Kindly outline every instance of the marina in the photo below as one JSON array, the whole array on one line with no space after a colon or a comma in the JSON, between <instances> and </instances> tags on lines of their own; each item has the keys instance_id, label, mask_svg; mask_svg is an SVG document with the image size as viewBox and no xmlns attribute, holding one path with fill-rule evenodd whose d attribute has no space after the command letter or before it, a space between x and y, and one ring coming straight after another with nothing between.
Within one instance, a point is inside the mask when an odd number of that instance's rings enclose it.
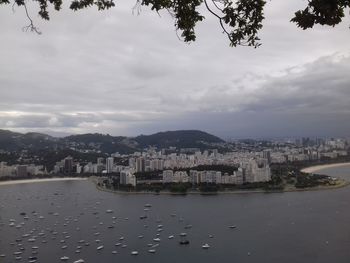
<instances>
[{"instance_id":1,"label":"marina","mask_svg":"<svg viewBox=\"0 0 350 263\"><path fill-rule=\"evenodd\" d=\"M141 262L164 262L167 258L169 262L180 263L185 257L205 263L214 262L218 259L222 262L229 263L234 258L240 262L258 262L258 258L264 258L270 262L278 262L266 256L266 243L283 249L277 240L281 234L301 233L298 228L305 227L316 234L322 228L321 235L325 237L318 247L326 246L328 250L335 246L339 247L338 238L334 238L332 234L337 229L321 221L314 229L308 221L303 221L300 215L310 213L326 213L325 208L332 212L333 217L343 218L349 201L343 197L350 196L350 189L346 188L328 192L312 192L264 195L256 194L231 197L223 196L208 197L194 196L183 198L168 196L160 198L156 196L120 196L98 191L87 181L75 181L68 184L63 182L47 183L46 188L34 184L2 186L0 206L1 211L0 224L0 257L4 263L19 262L69 262L76 263L106 261L114 261L127 262L132 259ZM288 246L298 253L298 237L294 235ZM221 217L207 217L208 207ZM147 205L147 218L140 219L140 214ZM232 212L222 209L216 204L223 204L227 207L232 207ZM322 196L327 196L328 203L317 203ZM25 187L25 191L13 191L19 187ZM29 200L21 205L16 200ZM316 241L310 238L303 236L303 240ZM272 201L279 209L269 206ZM333 196L335 201L331 202L328 196ZM180 255L169 259L167 255ZM286 226L281 233L280 226ZM195 204L194 209L188 202ZM13 227L20 224L21 228ZM343 254L347 253L344 246ZM326 253L325 260L329 259ZM271 239L266 239L267 234Z\"/></svg>"}]
</instances>

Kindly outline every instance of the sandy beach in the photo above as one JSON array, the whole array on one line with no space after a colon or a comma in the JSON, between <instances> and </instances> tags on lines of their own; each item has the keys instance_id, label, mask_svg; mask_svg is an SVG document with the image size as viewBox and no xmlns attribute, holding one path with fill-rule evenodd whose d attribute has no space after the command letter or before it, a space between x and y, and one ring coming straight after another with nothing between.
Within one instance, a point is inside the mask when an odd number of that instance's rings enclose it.
<instances>
[{"instance_id":1,"label":"sandy beach","mask_svg":"<svg viewBox=\"0 0 350 263\"><path fill-rule=\"evenodd\" d=\"M323 169L331 168L336 167L346 166L350 165L350 163L334 163L336 164L331 164L319 165L308 167L301 170L301 172L308 173L313 173Z\"/></svg>"},{"instance_id":2,"label":"sandy beach","mask_svg":"<svg viewBox=\"0 0 350 263\"><path fill-rule=\"evenodd\" d=\"M21 184L32 183L50 182L57 181L70 181L83 180L87 180L87 178L83 178L79 177L78 178L72 177L69 177L65 178L51 178L33 179L16 180L6 181L0 182L0 186L5 185Z\"/></svg>"}]
</instances>

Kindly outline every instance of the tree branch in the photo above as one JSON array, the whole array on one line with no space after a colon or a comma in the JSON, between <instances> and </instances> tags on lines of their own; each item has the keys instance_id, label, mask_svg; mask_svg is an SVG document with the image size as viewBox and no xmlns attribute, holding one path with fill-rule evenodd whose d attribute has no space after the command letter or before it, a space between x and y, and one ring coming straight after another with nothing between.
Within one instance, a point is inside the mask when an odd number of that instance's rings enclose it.
<instances>
[{"instance_id":1,"label":"tree branch","mask_svg":"<svg viewBox=\"0 0 350 263\"><path fill-rule=\"evenodd\" d=\"M30 23L29 24L29 25L23 27L22 30L27 32L29 30L32 32L34 32L40 35L41 33L41 31L35 26L34 25L33 21L30 16L28 12L28 10L26 4L27 3L23 3L23 4L25 11L27 17Z\"/></svg>"},{"instance_id":2,"label":"tree branch","mask_svg":"<svg viewBox=\"0 0 350 263\"><path fill-rule=\"evenodd\" d=\"M224 26L222 19L224 18L221 17L213 11L210 8L207 2L207 0L204 0L205 5L208 11L213 14L213 15L219 19L219 21L221 28L222 28L224 33L226 33L230 41L233 42L233 40L230 34L226 29Z\"/></svg>"}]
</instances>

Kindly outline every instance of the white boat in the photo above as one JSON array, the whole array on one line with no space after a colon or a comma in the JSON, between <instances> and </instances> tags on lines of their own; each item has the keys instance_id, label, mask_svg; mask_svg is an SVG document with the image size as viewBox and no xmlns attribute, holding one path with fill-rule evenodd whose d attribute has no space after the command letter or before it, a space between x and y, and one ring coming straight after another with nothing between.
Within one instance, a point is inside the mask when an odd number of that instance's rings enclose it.
<instances>
[{"instance_id":1,"label":"white boat","mask_svg":"<svg viewBox=\"0 0 350 263\"><path fill-rule=\"evenodd\" d=\"M107 212L105 213L113 213L113 210L109 209L105 211Z\"/></svg>"},{"instance_id":2,"label":"white boat","mask_svg":"<svg viewBox=\"0 0 350 263\"><path fill-rule=\"evenodd\" d=\"M154 249L149 249L148 252L151 253L155 253L157 251Z\"/></svg>"},{"instance_id":3,"label":"white boat","mask_svg":"<svg viewBox=\"0 0 350 263\"><path fill-rule=\"evenodd\" d=\"M70 257L64 256L60 258L62 261L66 261L70 259L68 258Z\"/></svg>"},{"instance_id":4,"label":"white boat","mask_svg":"<svg viewBox=\"0 0 350 263\"><path fill-rule=\"evenodd\" d=\"M174 237L174 235L170 235L169 237L168 235L168 239L173 239Z\"/></svg>"},{"instance_id":5,"label":"white boat","mask_svg":"<svg viewBox=\"0 0 350 263\"><path fill-rule=\"evenodd\" d=\"M161 240L160 238L154 238L153 241L158 242L162 241Z\"/></svg>"},{"instance_id":6,"label":"white boat","mask_svg":"<svg viewBox=\"0 0 350 263\"><path fill-rule=\"evenodd\" d=\"M138 255L138 251L133 251L132 250L131 255Z\"/></svg>"},{"instance_id":7,"label":"white boat","mask_svg":"<svg viewBox=\"0 0 350 263\"><path fill-rule=\"evenodd\" d=\"M120 243L116 243L115 246L120 246L122 244Z\"/></svg>"},{"instance_id":8,"label":"white boat","mask_svg":"<svg viewBox=\"0 0 350 263\"><path fill-rule=\"evenodd\" d=\"M100 250L104 248L104 246L101 246L97 247L97 250Z\"/></svg>"},{"instance_id":9,"label":"white boat","mask_svg":"<svg viewBox=\"0 0 350 263\"><path fill-rule=\"evenodd\" d=\"M207 244L202 245L202 248L205 249L209 249L210 247L210 245L206 243Z\"/></svg>"},{"instance_id":10,"label":"white boat","mask_svg":"<svg viewBox=\"0 0 350 263\"><path fill-rule=\"evenodd\" d=\"M230 225L229 227L230 229L234 229L238 226L234 225Z\"/></svg>"},{"instance_id":11,"label":"white boat","mask_svg":"<svg viewBox=\"0 0 350 263\"><path fill-rule=\"evenodd\" d=\"M80 259L73 262L74 263L82 263L86 262L82 259Z\"/></svg>"},{"instance_id":12,"label":"white boat","mask_svg":"<svg viewBox=\"0 0 350 263\"><path fill-rule=\"evenodd\" d=\"M149 208L153 206L150 204L145 204L144 207L148 207Z\"/></svg>"}]
</instances>

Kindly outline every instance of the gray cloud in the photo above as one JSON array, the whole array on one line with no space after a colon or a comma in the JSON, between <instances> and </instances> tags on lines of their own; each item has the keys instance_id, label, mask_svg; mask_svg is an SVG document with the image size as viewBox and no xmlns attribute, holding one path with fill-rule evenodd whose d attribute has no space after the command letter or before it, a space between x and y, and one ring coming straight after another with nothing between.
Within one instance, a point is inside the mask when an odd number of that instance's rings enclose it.
<instances>
[{"instance_id":1,"label":"gray cloud","mask_svg":"<svg viewBox=\"0 0 350 263\"><path fill-rule=\"evenodd\" d=\"M282 134L317 134L349 133L349 127L343 123L348 121L350 90L348 46L350 35L346 23L333 28L318 27L308 31L298 29L288 21L295 11L306 4L302 1L270 1L266 10L266 19L261 36L264 45L258 49L228 47L228 41L219 29L215 18L209 16L197 29L198 41L189 45L178 40L173 28L173 20L165 13L160 16L144 8L139 16L132 14L132 4L119 2L116 8L106 12L98 12L92 9L75 13L66 9L59 12L53 12L50 22L42 22L34 15L35 21L43 32L41 36L22 32L21 28L26 22L23 12L19 7L13 14L10 6L0 8L0 30L2 38L0 52L0 127L22 131L33 130L65 133L88 132L106 132L117 135L131 135L169 129L203 129L224 136L266 136ZM34 6L30 4L30 12L36 11Z\"/></svg>"}]
</instances>

